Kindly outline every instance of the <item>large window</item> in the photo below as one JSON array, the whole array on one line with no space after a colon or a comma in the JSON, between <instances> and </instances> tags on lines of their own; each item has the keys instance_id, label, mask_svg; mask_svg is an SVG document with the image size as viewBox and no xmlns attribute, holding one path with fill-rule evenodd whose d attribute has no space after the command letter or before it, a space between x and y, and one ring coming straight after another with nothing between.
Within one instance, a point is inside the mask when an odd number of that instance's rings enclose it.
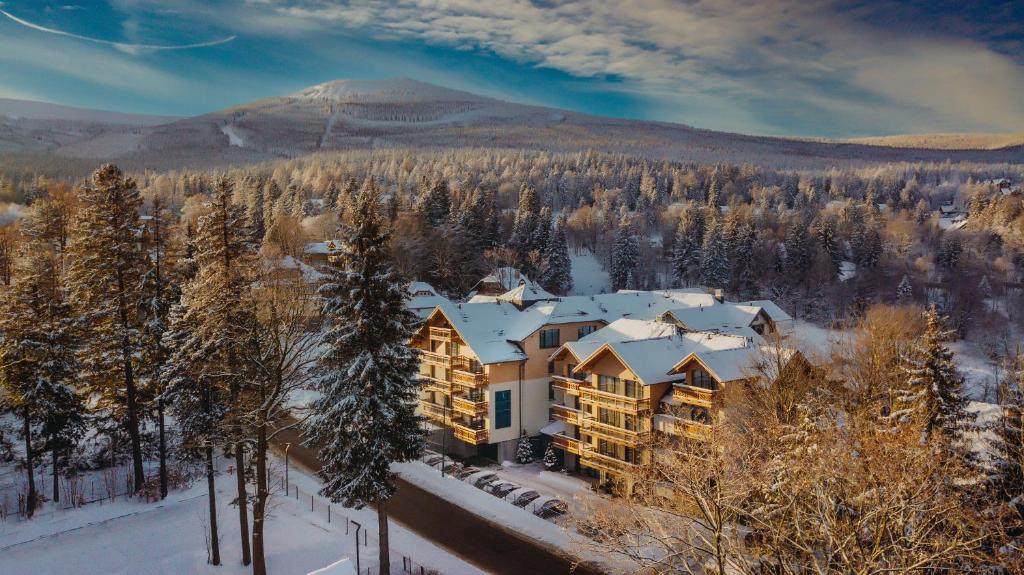
<instances>
[{"instance_id":1,"label":"large window","mask_svg":"<svg viewBox=\"0 0 1024 575\"><path fill-rule=\"evenodd\" d=\"M618 393L619 382L618 378L612 376L598 375L598 390L611 393Z\"/></svg>"},{"instance_id":2,"label":"large window","mask_svg":"<svg viewBox=\"0 0 1024 575\"><path fill-rule=\"evenodd\" d=\"M495 392L494 398L495 406L495 429L507 428L511 426L511 390L504 390Z\"/></svg>"},{"instance_id":3,"label":"large window","mask_svg":"<svg viewBox=\"0 0 1024 575\"><path fill-rule=\"evenodd\" d=\"M691 381L690 385L706 389L713 390L715 389L715 383L708 373L703 370L698 368L691 371Z\"/></svg>"},{"instance_id":4,"label":"large window","mask_svg":"<svg viewBox=\"0 0 1024 575\"><path fill-rule=\"evenodd\" d=\"M557 348L560 344L560 329L551 329L547 330L541 330L540 335L540 349Z\"/></svg>"},{"instance_id":5,"label":"large window","mask_svg":"<svg viewBox=\"0 0 1024 575\"><path fill-rule=\"evenodd\" d=\"M577 329L577 339L580 339L596 331L597 327L595 326L579 326Z\"/></svg>"}]
</instances>

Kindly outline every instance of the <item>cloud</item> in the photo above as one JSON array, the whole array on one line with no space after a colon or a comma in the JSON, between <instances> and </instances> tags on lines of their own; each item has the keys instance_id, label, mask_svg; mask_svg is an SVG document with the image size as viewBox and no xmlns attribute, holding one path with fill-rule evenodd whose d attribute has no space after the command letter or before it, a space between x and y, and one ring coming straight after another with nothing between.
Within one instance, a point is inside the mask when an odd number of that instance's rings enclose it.
<instances>
[{"instance_id":1,"label":"cloud","mask_svg":"<svg viewBox=\"0 0 1024 575\"><path fill-rule=\"evenodd\" d=\"M0 14L20 25L36 31L114 47L119 50L131 54L138 54L143 52L181 50L208 47L224 44L235 40L238 36L232 36L210 41L188 44L164 45L133 43L125 43L89 37L42 26L20 18L0 8Z\"/></svg>"},{"instance_id":2,"label":"cloud","mask_svg":"<svg viewBox=\"0 0 1024 575\"><path fill-rule=\"evenodd\" d=\"M957 28L945 17L942 32L931 33L923 23L909 28L886 23L901 12L897 2L883 2L860 6L844 0L690 0L571 0L480 2L473 0L406 0L400 3L312 0L251 0L244 6L265 21L267 9L276 13L287 30L304 25L367 34L384 39L408 39L455 48L488 51L524 65L555 69L583 78L620 80L668 105L677 103L691 114L683 121L717 127L740 128L757 115L760 126L779 132L812 131L825 120L838 131L869 133L874 132L948 130L1024 130L1024 99L1015 96L1024 82L1024 68L1002 44L986 44L984 38L1006 38L1006 22L980 21ZM973 34L978 40L966 40L958 32Z\"/></svg>"}]
</instances>

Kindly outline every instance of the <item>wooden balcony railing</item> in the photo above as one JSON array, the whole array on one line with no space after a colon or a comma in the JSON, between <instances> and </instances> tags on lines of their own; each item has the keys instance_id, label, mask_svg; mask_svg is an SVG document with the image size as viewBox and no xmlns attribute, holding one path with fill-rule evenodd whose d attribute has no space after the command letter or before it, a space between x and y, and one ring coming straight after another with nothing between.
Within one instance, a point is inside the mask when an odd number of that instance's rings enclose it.
<instances>
[{"instance_id":1,"label":"wooden balcony railing","mask_svg":"<svg viewBox=\"0 0 1024 575\"><path fill-rule=\"evenodd\" d=\"M593 433L608 439L633 446L640 444L648 433L629 430L610 424L601 422L595 419L588 418L583 421L584 428Z\"/></svg>"},{"instance_id":2,"label":"wooden balcony railing","mask_svg":"<svg viewBox=\"0 0 1024 575\"><path fill-rule=\"evenodd\" d=\"M570 395L576 396L580 394L580 387L587 385L584 381L557 375L551 375L553 388L564 390L563 391Z\"/></svg>"},{"instance_id":3,"label":"wooden balcony railing","mask_svg":"<svg viewBox=\"0 0 1024 575\"><path fill-rule=\"evenodd\" d=\"M565 422L571 425L578 426L582 425L583 419L585 416L585 412L563 405L551 404L549 411L550 420L557 420Z\"/></svg>"},{"instance_id":4,"label":"wooden balcony railing","mask_svg":"<svg viewBox=\"0 0 1024 575\"><path fill-rule=\"evenodd\" d=\"M452 331L450 328L430 327L429 330L429 338L449 342L452 340Z\"/></svg>"},{"instance_id":5,"label":"wooden balcony railing","mask_svg":"<svg viewBox=\"0 0 1024 575\"><path fill-rule=\"evenodd\" d=\"M482 398L478 400L473 400L469 398L455 396L452 401L455 411L472 417L485 416L488 412L488 403Z\"/></svg>"},{"instance_id":6,"label":"wooden balcony railing","mask_svg":"<svg viewBox=\"0 0 1024 575\"><path fill-rule=\"evenodd\" d=\"M487 386L489 382L486 374L482 373L475 373L459 369L455 369L451 371L452 384L471 389L479 389Z\"/></svg>"},{"instance_id":7,"label":"wooden balcony railing","mask_svg":"<svg viewBox=\"0 0 1024 575\"><path fill-rule=\"evenodd\" d=\"M424 374L420 374L420 378L423 383L421 389L425 391L433 391L445 394L452 394L452 388L450 383Z\"/></svg>"},{"instance_id":8,"label":"wooden balcony railing","mask_svg":"<svg viewBox=\"0 0 1024 575\"><path fill-rule=\"evenodd\" d=\"M636 469L636 465L602 453L592 450L584 450L581 455L581 464L593 468L616 474L632 473Z\"/></svg>"},{"instance_id":9,"label":"wooden balcony railing","mask_svg":"<svg viewBox=\"0 0 1024 575\"><path fill-rule=\"evenodd\" d=\"M710 439L713 428L709 425L686 419L680 418L677 423L676 428L677 434L693 439L702 440L706 440Z\"/></svg>"},{"instance_id":10,"label":"wooden balcony railing","mask_svg":"<svg viewBox=\"0 0 1024 575\"><path fill-rule=\"evenodd\" d=\"M476 429L457 423L456 422L453 426L455 438L470 444L477 445L485 443L488 441L488 433L486 429Z\"/></svg>"},{"instance_id":11,"label":"wooden balcony railing","mask_svg":"<svg viewBox=\"0 0 1024 575\"><path fill-rule=\"evenodd\" d=\"M446 367L450 367L451 363L451 357L449 356L432 352L421 350L420 355L421 361L430 364Z\"/></svg>"},{"instance_id":12,"label":"wooden balcony railing","mask_svg":"<svg viewBox=\"0 0 1024 575\"><path fill-rule=\"evenodd\" d=\"M557 434L552 436L552 445L556 448L562 449L568 453L579 455L585 450L584 445L580 440L559 434Z\"/></svg>"},{"instance_id":13,"label":"wooden balcony railing","mask_svg":"<svg viewBox=\"0 0 1024 575\"><path fill-rule=\"evenodd\" d=\"M580 401L586 403L596 404L600 406L617 410L635 412L648 409L650 404L649 400L632 398L626 396L604 391L589 387L584 387L580 389Z\"/></svg>"},{"instance_id":14,"label":"wooden balcony railing","mask_svg":"<svg viewBox=\"0 0 1024 575\"><path fill-rule=\"evenodd\" d=\"M707 408L711 408L716 392L712 390L686 385L676 385L673 389L673 399L679 402L691 405L695 405Z\"/></svg>"},{"instance_id":15,"label":"wooden balcony railing","mask_svg":"<svg viewBox=\"0 0 1024 575\"><path fill-rule=\"evenodd\" d=\"M419 406L421 414L430 420L441 424L442 425L447 425L450 421L451 410L441 405L435 404L425 400L419 400Z\"/></svg>"}]
</instances>

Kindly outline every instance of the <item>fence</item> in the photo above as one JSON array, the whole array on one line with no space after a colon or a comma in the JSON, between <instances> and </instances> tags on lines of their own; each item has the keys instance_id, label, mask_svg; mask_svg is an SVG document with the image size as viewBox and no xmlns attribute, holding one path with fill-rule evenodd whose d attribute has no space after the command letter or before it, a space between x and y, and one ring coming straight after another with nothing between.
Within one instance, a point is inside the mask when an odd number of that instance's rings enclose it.
<instances>
[{"instance_id":1,"label":"fence","mask_svg":"<svg viewBox=\"0 0 1024 575\"><path fill-rule=\"evenodd\" d=\"M273 483L278 486L278 495L294 499L301 503L309 502L309 512L315 516L332 524L345 524L345 535L351 537L357 537L356 542L357 548L366 548L370 539L368 532L367 526L352 520L344 512L344 507L334 504L318 495L302 489L293 483L287 485L284 477L273 478ZM411 557L391 551L392 568L397 566L396 560L400 558L401 562L402 573L413 575L439 575L438 571L427 567L415 561ZM369 575L376 572L378 563L376 556L371 557L361 556L360 575L365 572ZM353 557L351 561L355 562L357 558Z\"/></svg>"}]
</instances>

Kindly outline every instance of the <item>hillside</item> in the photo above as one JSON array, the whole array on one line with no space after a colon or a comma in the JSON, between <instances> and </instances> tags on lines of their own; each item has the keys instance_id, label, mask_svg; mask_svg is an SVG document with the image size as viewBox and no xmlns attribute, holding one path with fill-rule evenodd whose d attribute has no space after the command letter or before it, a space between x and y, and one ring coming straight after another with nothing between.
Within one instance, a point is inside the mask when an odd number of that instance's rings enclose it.
<instances>
[{"instance_id":1,"label":"hillside","mask_svg":"<svg viewBox=\"0 0 1024 575\"><path fill-rule=\"evenodd\" d=\"M997 150L1010 147L1018 147L1024 145L1024 134L978 133L936 133L938 134L900 135L858 138L845 141L852 143L880 146L948 150Z\"/></svg>"},{"instance_id":2,"label":"hillside","mask_svg":"<svg viewBox=\"0 0 1024 575\"><path fill-rule=\"evenodd\" d=\"M286 96L265 99L195 117L170 122L129 116L122 118L83 114L42 119L7 120L0 128L0 150L102 160L111 159L133 169L209 168L300 156L321 151L378 148L424 149L481 147L569 152L592 150L653 158L707 162L746 162L791 169L810 169L842 165L864 165L896 161L919 162L966 161L984 163L1020 163L1024 157L1016 148L953 150L936 146L902 147L898 139L879 146L872 142L832 142L752 136L697 129L679 124L610 118L499 100L404 78L372 81L340 80L313 86Z\"/></svg>"}]
</instances>

